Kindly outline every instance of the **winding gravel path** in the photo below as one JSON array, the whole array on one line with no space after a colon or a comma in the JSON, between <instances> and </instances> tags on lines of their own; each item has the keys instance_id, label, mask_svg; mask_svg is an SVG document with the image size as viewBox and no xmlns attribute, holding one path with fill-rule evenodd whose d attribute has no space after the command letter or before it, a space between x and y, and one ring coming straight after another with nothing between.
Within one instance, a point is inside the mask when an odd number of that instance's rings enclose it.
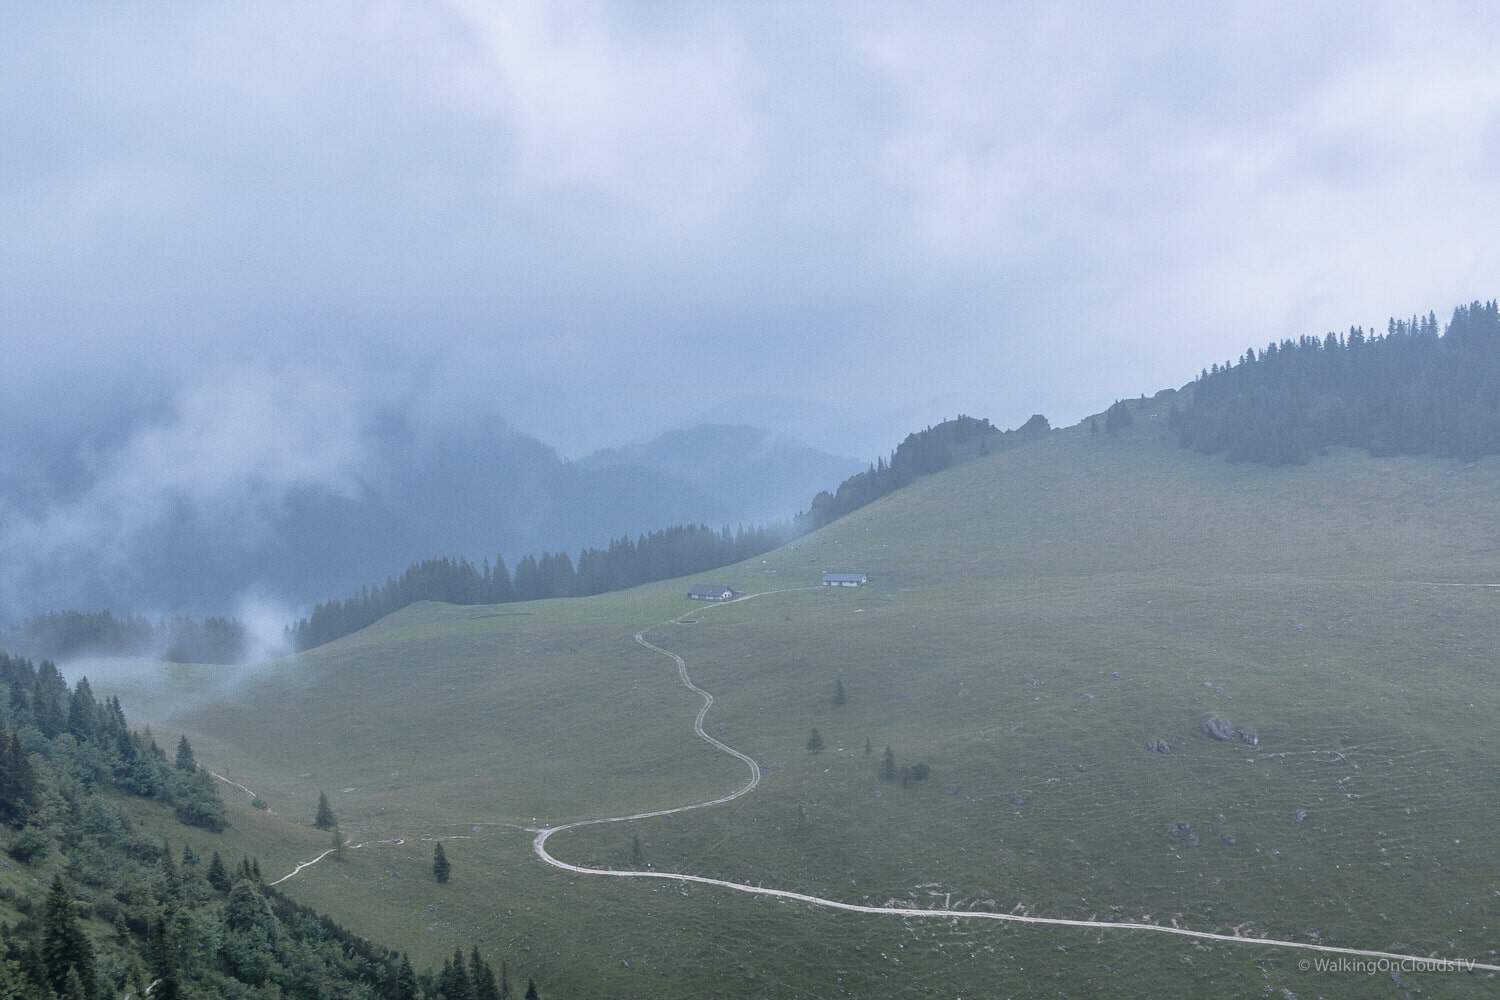
<instances>
[{"instance_id":1,"label":"winding gravel path","mask_svg":"<svg viewBox=\"0 0 1500 1000\"><path fill-rule=\"evenodd\" d=\"M951 920L982 920L1105 931L1127 931L1166 934L1187 938L1417 964L1423 967L1500 972L1500 964L1488 964L1468 959L1434 957L1242 935L1218 933L1150 923L1041 917L984 911L875 906L851 903L784 889L769 888L702 876L667 872L594 868L572 864L557 858L547 850L547 841L555 834L584 827L627 822L693 811L729 803L753 791L761 781L761 769L754 759L706 732L702 723L714 703L713 695L693 682L682 657L645 639L645 628L634 635L635 642L675 662L681 684L704 699L693 724L694 733L709 744L746 764L750 779L737 790L717 798L687 805L621 816L580 820L539 829L533 841L533 851L540 860L556 869L580 875L657 880L704 885L757 896L788 900L831 910L875 916ZM723 603L730 604L789 591L818 588L787 588L745 595ZM674 622L721 605L711 605L668 620Z\"/></svg>"},{"instance_id":2,"label":"winding gravel path","mask_svg":"<svg viewBox=\"0 0 1500 1000\"><path fill-rule=\"evenodd\" d=\"M749 779L737 789L720 797L685 805L618 816L584 819L541 828L512 827L534 834L533 851L546 865L572 874L627 879L644 879L703 885L751 895L785 900L836 911L870 916L970 921L979 920L1102 931L1122 931L1164 934L1178 937L1413 964L1419 968L1500 972L1500 964L1488 964L1469 959L1437 957L1196 930L1153 923L1043 917L985 911L863 905L789 890L757 886L703 876L668 872L594 868L565 862L547 851L548 840L555 834L585 827L629 822L683 813L726 804L751 793L761 782L761 768L753 758L706 732L703 721L714 704L714 695L693 682L682 656L646 639L646 628L634 634L634 642L674 662L681 684L703 700L693 724L694 735L745 764ZM330 848L270 884L278 886L336 852ZM820 588L804 587L778 589L744 595L722 604L731 604L776 594ZM690 615L699 615L723 605L713 604L684 613L661 624L679 623ZM371 844L404 844L404 837L349 845L349 851ZM253 791L216 773L212 776L253 796Z\"/></svg>"}]
</instances>

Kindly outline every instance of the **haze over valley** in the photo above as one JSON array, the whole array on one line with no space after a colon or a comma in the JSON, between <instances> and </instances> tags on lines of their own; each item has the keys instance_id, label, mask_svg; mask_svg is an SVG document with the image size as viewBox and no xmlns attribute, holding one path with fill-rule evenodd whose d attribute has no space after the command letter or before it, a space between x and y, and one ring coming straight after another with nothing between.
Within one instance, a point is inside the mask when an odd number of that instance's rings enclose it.
<instances>
[{"instance_id":1,"label":"haze over valley","mask_svg":"<svg viewBox=\"0 0 1500 1000\"><path fill-rule=\"evenodd\" d=\"M1055 997L1482 997L1500 987L1500 751L1489 735L1500 706L1500 317L1494 164L1500 151L1500 21L1485 7L1226 5L551 5L465 2L187 10L143 5L17 10L0 44L0 344L0 995L25 1000Z\"/></svg>"}]
</instances>

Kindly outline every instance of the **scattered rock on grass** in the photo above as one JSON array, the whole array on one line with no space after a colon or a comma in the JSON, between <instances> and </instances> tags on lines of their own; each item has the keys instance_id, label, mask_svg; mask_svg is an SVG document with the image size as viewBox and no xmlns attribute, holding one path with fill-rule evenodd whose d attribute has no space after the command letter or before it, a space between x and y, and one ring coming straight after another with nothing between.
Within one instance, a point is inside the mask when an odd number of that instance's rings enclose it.
<instances>
[{"instance_id":1,"label":"scattered rock on grass","mask_svg":"<svg viewBox=\"0 0 1500 1000\"><path fill-rule=\"evenodd\" d=\"M1184 822L1174 822L1167 825L1167 836L1171 840L1183 843L1189 847L1199 846L1200 838L1197 832L1192 829L1191 824Z\"/></svg>"},{"instance_id":2,"label":"scattered rock on grass","mask_svg":"<svg viewBox=\"0 0 1500 1000\"><path fill-rule=\"evenodd\" d=\"M1234 736L1235 730L1228 720L1223 719L1217 715L1210 715L1203 724L1204 733L1218 741L1230 741Z\"/></svg>"}]
</instances>

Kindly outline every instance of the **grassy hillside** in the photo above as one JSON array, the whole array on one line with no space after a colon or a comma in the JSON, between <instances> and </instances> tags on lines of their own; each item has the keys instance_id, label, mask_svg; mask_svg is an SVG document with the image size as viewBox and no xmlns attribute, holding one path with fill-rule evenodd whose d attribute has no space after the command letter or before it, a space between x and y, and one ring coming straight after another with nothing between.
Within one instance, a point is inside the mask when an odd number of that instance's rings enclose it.
<instances>
[{"instance_id":1,"label":"grassy hillside","mask_svg":"<svg viewBox=\"0 0 1500 1000\"><path fill-rule=\"evenodd\" d=\"M1500 750L1492 740L1500 618L1500 584L1500 463L1332 454L1291 470L1229 465L1163 444L1166 401L1134 403L1136 423L1117 438L1069 429L924 480L763 558L712 575L747 592L809 585L825 567L866 570L873 582L861 591L794 590L708 611L651 630L717 698L709 729L757 758L767 775L756 793L720 810L557 835L549 848L566 860L629 867L633 834L651 865L877 903L892 899L1062 916L1140 919L1361 947L1488 958L1500 944L1500 890L1493 819L1500 807ZM678 685L671 663L631 642L635 630L689 610L676 581L590 599L486 607L412 606L367 630L195 699L200 676L177 673L169 727L191 732L200 760L256 789L277 814L235 829L263 839L265 822L308 823L320 787L329 791L352 839L405 837L308 870L283 888L374 938L407 942L428 962L468 940L525 964L559 996L896 996L1259 995L1264 987L1309 996L1483 995L1497 984L1474 975L1337 976L1298 972L1297 953L1136 935L843 916L713 891L568 876L540 865L517 826L664 807L721 794L744 780L738 765L690 736L697 701ZM878 758L888 744L902 764L927 762L932 777L908 787L879 780ZM453 883L432 885L428 836L452 836ZM1258 745L1209 739L1202 724L1213 713L1258 736ZM804 749L813 725L828 744L818 755ZM845 682L848 704L832 704L835 679Z\"/></svg>"}]
</instances>

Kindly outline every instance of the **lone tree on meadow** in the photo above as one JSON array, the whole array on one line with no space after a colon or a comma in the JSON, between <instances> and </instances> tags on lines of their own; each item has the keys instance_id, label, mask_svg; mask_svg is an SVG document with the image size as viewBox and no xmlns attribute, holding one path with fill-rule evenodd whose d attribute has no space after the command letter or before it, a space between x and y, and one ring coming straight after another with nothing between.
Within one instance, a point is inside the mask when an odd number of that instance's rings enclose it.
<instances>
[{"instance_id":1,"label":"lone tree on meadow","mask_svg":"<svg viewBox=\"0 0 1500 1000\"><path fill-rule=\"evenodd\" d=\"M841 679L836 679L833 697L833 703L838 706L846 705L847 697L845 687Z\"/></svg>"},{"instance_id":2,"label":"lone tree on meadow","mask_svg":"<svg viewBox=\"0 0 1500 1000\"><path fill-rule=\"evenodd\" d=\"M892 782L896 780L897 776L897 770L894 753L891 747L887 746L885 750L881 766L881 779L888 782Z\"/></svg>"},{"instance_id":3,"label":"lone tree on meadow","mask_svg":"<svg viewBox=\"0 0 1500 1000\"><path fill-rule=\"evenodd\" d=\"M806 745L808 751L813 752L818 752L824 749L825 744L817 728L811 729Z\"/></svg>"},{"instance_id":4,"label":"lone tree on meadow","mask_svg":"<svg viewBox=\"0 0 1500 1000\"><path fill-rule=\"evenodd\" d=\"M867 737L865 742L864 749L864 754L868 756L872 753L872 745L871 740Z\"/></svg>"},{"instance_id":5,"label":"lone tree on meadow","mask_svg":"<svg viewBox=\"0 0 1500 1000\"><path fill-rule=\"evenodd\" d=\"M447 884L450 876L450 865L443 847L440 842L434 846L433 863L433 875L437 884Z\"/></svg>"},{"instance_id":6,"label":"lone tree on meadow","mask_svg":"<svg viewBox=\"0 0 1500 1000\"><path fill-rule=\"evenodd\" d=\"M335 860L340 861L345 860L345 849L348 841L337 824L332 829L331 842Z\"/></svg>"},{"instance_id":7,"label":"lone tree on meadow","mask_svg":"<svg viewBox=\"0 0 1500 1000\"><path fill-rule=\"evenodd\" d=\"M180 738L176 749L175 764L176 769L189 772L196 771L197 767L194 755L188 740L184 734Z\"/></svg>"},{"instance_id":8,"label":"lone tree on meadow","mask_svg":"<svg viewBox=\"0 0 1500 1000\"><path fill-rule=\"evenodd\" d=\"M337 824L337 817L332 809L326 793L320 790L318 804L314 824L317 829L326 830L332 830Z\"/></svg>"},{"instance_id":9,"label":"lone tree on meadow","mask_svg":"<svg viewBox=\"0 0 1500 1000\"><path fill-rule=\"evenodd\" d=\"M645 862L642 846L638 835L634 835L632 840L631 861L637 867L644 866Z\"/></svg>"}]
</instances>

